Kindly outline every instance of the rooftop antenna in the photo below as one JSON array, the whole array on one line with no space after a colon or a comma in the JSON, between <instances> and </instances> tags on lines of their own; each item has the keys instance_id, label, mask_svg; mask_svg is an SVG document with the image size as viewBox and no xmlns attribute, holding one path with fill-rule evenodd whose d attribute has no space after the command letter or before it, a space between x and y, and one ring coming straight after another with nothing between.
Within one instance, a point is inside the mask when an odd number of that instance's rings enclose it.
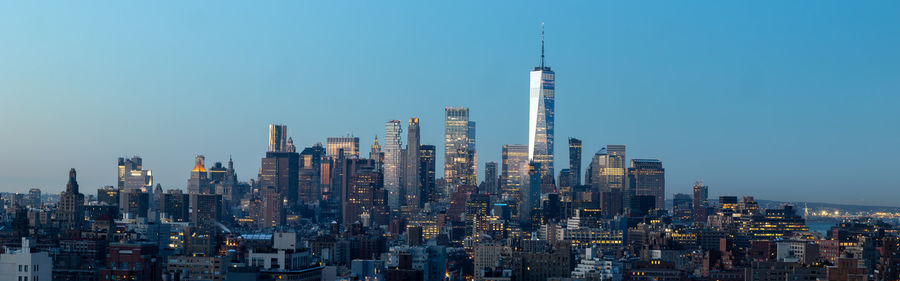
<instances>
[{"instance_id":1,"label":"rooftop antenna","mask_svg":"<svg viewBox=\"0 0 900 281\"><path fill-rule=\"evenodd\" d=\"M541 68L543 69L545 65L544 54L544 24L542 21L541 45Z\"/></svg>"}]
</instances>

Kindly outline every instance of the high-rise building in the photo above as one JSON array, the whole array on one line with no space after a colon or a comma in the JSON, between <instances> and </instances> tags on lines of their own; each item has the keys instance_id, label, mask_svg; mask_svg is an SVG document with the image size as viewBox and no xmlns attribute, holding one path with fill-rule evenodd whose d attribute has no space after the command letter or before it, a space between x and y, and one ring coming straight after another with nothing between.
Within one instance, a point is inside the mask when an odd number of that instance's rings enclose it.
<instances>
[{"instance_id":1,"label":"high-rise building","mask_svg":"<svg viewBox=\"0 0 900 281\"><path fill-rule=\"evenodd\" d=\"M388 204L392 210L399 210L401 203L401 169L402 155L401 151L402 143L401 138L402 128L399 120L392 120L385 123L385 137L384 152L385 158L383 166L384 176L384 186L388 193Z\"/></svg>"},{"instance_id":2,"label":"high-rise building","mask_svg":"<svg viewBox=\"0 0 900 281\"><path fill-rule=\"evenodd\" d=\"M479 193L485 193L495 195L499 193L499 186L498 163L491 161L485 164L485 177L483 189Z\"/></svg>"},{"instance_id":3,"label":"high-rise building","mask_svg":"<svg viewBox=\"0 0 900 281\"><path fill-rule=\"evenodd\" d=\"M313 204L317 202L321 199L321 167L326 154L326 149L319 143L304 149L300 154L300 172L298 197L300 201L306 204Z\"/></svg>"},{"instance_id":4,"label":"high-rise building","mask_svg":"<svg viewBox=\"0 0 900 281\"><path fill-rule=\"evenodd\" d=\"M287 131L287 125L271 124L269 126L269 130L268 147L267 152L287 152L287 138L288 140Z\"/></svg>"},{"instance_id":5,"label":"high-rise building","mask_svg":"<svg viewBox=\"0 0 900 281\"><path fill-rule=\"evenodd\" d=\"M383 166L384 158L384 154L381 146L376 135L373 142L369 155L369 159L372 159L375 163L376 170L381 171Z\"/></svg>"},{"instance_id":6,"label":"high-rise building","mask_svg":"<svg viewBox=\"0 0 900 281\"><path fill-rule=\"evenodd\" d=\"M529 165L526 184L522 186L521 195L521 201L519 201L519 218L520 222L527 224L534 222L534 216L533 212L540 207L541 193L541 183L543 182L541 178L543 174L540 167L541 163L532 161Z\"/></svg>"},{"instance_id":7,"label":"high-rise building","mask_svg":"<svg viewBox=\"0 0 900 281\"><path fill-rule=\"evenodd\" d=\"M359 158L359 138L351 136L346 136L344 137L328 137L326 140L326 148L327 156L331 157L336 158L338 154L342 152L345 158Z\"/></svg>"},{"instance_id":8,"label":"high-rise building","mask_svg":"<svg viewBox=\"0 0 900 281\"><path fill-rule=\"evenodd\" d=\"M276 227L283 225L284 221L284 208L283 203L284 199L281 194L277 192L276 188L272 186L266 186L259 189L259 192L255 194L251 200L249 216L252 218L257 227L262 229Z\"/></svg>"},{"instance_id":9,"label":"high-rise building","mask_svg":"<svg viewBox=\"0 0 900 281\"><path fill-rule=\"evenodd\" d=\"M84 220L84 195L79 192L79 187L76 178L76 172L73 167L69 172L69 178L66 186L66 190L60 194L59 203L56 216L60 229L73 230L80 231Z\"/></svg>"},{"instance_id":10,"label":"high-rise building","mask_svg":"<svg viewBox=\"0 0 900 281\"><path fill-rule=\"evenodd\" d=\"M681 221L690 221L692 217L692 199L691 195L680 193L676 193L673 198L673 209L674 219Z\"/></svg>"},{"instance_id":11,"label":"high-rise building","mask_svg":"<svg viewBox=\"0 0 900 281\"><path fill-rule=\"evenodd\" d=\"M274 187L276 192L292 206L298 205L299 176L300 164L300 155L295 152L267 152L266 157L262 159L262 163L259 175L259 186L262 188Z\"/></svg>"},{"instance_id":12,"label":"high-rise building","mask_svg":"<svg viewBox=\"0 0 900 281\"><path fill-rule=\"evenodd\" d=\"M529 170L528 149L528 145L502 145L502 167L500 183L501 183L501 189L505 197L518 201L520 200L520 190L526 181L526 175Z\"/></svg>"},{"instance_id":13,"label":"high-rise building","mask_svg":"<svg viewBox=\"0 0 900 281\"><path fill-rule=\"evenodd\" d=\"M629 183L626 194L626 200L630 200L631 196L655 196L655 209L665 209L665 175L661 160L653 159L632 159L631 166L628 170Z\"/></svg>"},{"instance_id":14,"label":"high-rise building","mask_svg":"<svg viewBox=\"0 0 900 281\"><path fill-rule=\"evenodd\" d=\"M704 185L702 181L696 181L693 186L693 213L692 213L694 222L706 222L709 214L708 190L708 186Z\"/></svg>"},{"instance_id":15,"label":"high-rise building","mask_svg":"<svg viewBox=\"0 0 900 281\"><path fill-rule=\"evenodd\" d=\"M435 153L436 149L434 145L420 145L418 157L419 165L418 177L420 182L419 184L423 191L423 201L428 202L434 202L438 200L439 191L436 188L436 170Z\"/></svg>"},{"instance_id":16,"label":"high-rise building","mask_svg":"<svg viewBox=\"0 0 900 281\"><path fill-rule=\"evenodd\" d=\"M208 172L205 168L205 164L204 163L205 157L201 155L197 155L195 158L195 166L191 171L187 186L188 186L188 194L213 194L208 176Z\"/></svg>"},{"instance_id":17,"label":"high-rise building","mask_svg":"<svg viewBox=\"0 0 900 281\"><path fill-rule=\"evenodd\" d=\"M571 186L582 185L581 167L582 163L582 140L575 138L569 138L569 171L571 178Z\"/></svg>"},{"instance_id":18,"label":"high-rise building","mask_svg":"<svg viewBox=\"0 0 900 281\"><path fill-rule=\"evenodd\" d=\"M468 108L447 107L445 110L445 129L444 140L445 144L444 175L447 190L444 194L452 194L459 186L468 185L477 185L476 178L477 159L475 147L475 123L469 120L469 112Z\"/></svg>"},{"instance_id":19,"label":"high-rise building","mask_svg":"<svg viewBox=\"0 0 900 281\"><path fill-rule=\"evenodd\" d=\"M188 194L184 194L181 190L175 189L169 189L163 196L160 206L161 217L168 219L173 222L187 222L190 220L189 213L190 198Z\"/></svg>"},{"instance_id":20,"label":"high-rise building","mask_svg":"<svg viewBox=\"0 0 900 281\"><path fill-rule=\"evenodd\" d=\"M387 210L385 204L385 196L386 192L383 187L383 183L382 174L374 169L373 161L369 160L365 161L360 161L354 166L355 171L349 175L348 187L343 210L343 221L345 228L358 221L365 225L380 225L386 222L387 214Z\"/></svg>"},{"instance_id":21,"label":"high-rise building","mask_svg":"<svg viewBox=\"0 0 900 281\"><path fill-rule=\"evenodd\" d=\"M150 190L153 183L151 170L142 170L142 157L134 156L129 159L122 157L118 158L118 185L119 189L127 191L134 190Z\"/></svg>"},{"instance_id":22,"label":"high-rise building","mask_svg":"<svg viewBox=\"0 0 900 281\"><path fill-rule=\"evenodd\" d=\"M41 190L37 188L30 188L26 200L26 207L31 208L41 208L42 202Z\"/></svg>"},{"instance_id":23,"label":"high-rise building","mask_svg":"<svg viewBox=\"0 0 900 281\"><path fill-rule=\"evenodd\" d=\"M99 188L97 194L97 198L98 202L105 203L109 205L119 205L120 190L112 186L104 186L106 187Z\"/></svg>"},{"instance_id":24,"label":"high-rise building","mask_svg":"<svg viewBox=\"0 0 900 281\"><path fill-rule=\"evenodd\" d=\"M422 200L423 190L419 180L419 154L420 140L419 119L415 117L409 119L407 131L407 140L405 176L405 189L406 203L409 209L414 212L423 206L425 200Z\"/></svg>"},{"instance_id":25,"label":"high-rise building","mask_svg":"<svg viewBox=\"0 0 900 281\"><path fill-rule=\"evenodd\" d=\"M591 173L591 184L593 189L601 195L600 202L602 206L607 206L604 210L607 214L611 215L620 214L623 210L618 208L625 207L626 199L623 197L626 191L628 183L626 179L627 164L625 155L626 149L625 145L607 145L595 154L590 167Z\"/></svg>"},{"instance_id":26,"label":"high-rise building","mask_svg":"<svg viewBox=\"0 0 900 281\"><path fill-rule=\"evenodd\" d=\"M210 194L189 194L190 206L190 211L191 221L200 228L203 228L208 230L217 229L216 224L221 220L222 205L221 207L222 198L220 195Z\"/></svg>"},{"instance_id":27,"label":"high-rise building","mask_svg":"<svg viewBox=\"0 0 900 281\"><path fill-rule=\"evenodd\" d=\"M553 180L555 176L554 167L554 153L553 148L554 144L555 94L555 73L547 66L545 66L544 51L543 29L542 28L541 57L540 66L534 68L530 75L529 116L529 160L540 164L542 176L542 180L546 181L542 185L542 190L553 190Z\"/></svg>"}]
</instances>

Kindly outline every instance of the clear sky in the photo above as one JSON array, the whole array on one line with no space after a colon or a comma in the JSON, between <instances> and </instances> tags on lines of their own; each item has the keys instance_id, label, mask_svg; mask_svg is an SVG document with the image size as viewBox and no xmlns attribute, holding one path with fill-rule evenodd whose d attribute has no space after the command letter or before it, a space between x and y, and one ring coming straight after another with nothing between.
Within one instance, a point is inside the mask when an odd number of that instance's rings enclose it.
<instances>
[{"instance_id":1,"label":"clear sky","mask_svg":"<svg viewBox=\"0 0 900 281\"><path fill-rule=\"evenodd\" d=\"M208 163L233 158L241 181L255 177L265 150L267 123L284 123L299 148L348 132L360 137L364 156L374 135L383 136L385 120L421 118L423 144L436 144L442 151L442 115L444 106L468 106L477 125L479 170L486 161L500 161L501 144L527 143L528 72L539 62L540 22L546 22L547 62L557 74L556 113L556 171L567 165L566 138L583 138L585 163L604 144L626 144L628 158L660 158L666 169L668 194L690 192L690 185L701 177L710 187L711 195L752 195L762 199L800 200L900 206L900 25L900 1L598 1L570 2L342 1L94 1L60 2L10 1L0 3L0 191L23 192L33 186L52 192L63 191L69 167L77 168L82 192L94 195L96 187L115 184L116 157L140 155L163 188L184 188L196 154L206 155Z\"/></svg>"}]
</instances>

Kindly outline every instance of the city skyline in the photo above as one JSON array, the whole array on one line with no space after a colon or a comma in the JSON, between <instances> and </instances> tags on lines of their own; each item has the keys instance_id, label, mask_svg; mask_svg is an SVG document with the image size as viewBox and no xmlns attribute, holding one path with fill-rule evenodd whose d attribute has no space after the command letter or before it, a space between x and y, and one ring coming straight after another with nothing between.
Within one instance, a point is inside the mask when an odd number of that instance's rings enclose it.
<instances>
[{"instance_id":1,"label":"city skyline","mask_svg":"<svg viewBox=\"0 0 900 281\"><path fill-rule=\"evenodd\" d=\"M598 21L582 16L565 20L563 12L528 12L528 18L503 14L514 22L499 24L478 13L472 22L433 24L421 28L400 27L407 37L432 27L458 38L488 39L496 30L512 29L509 34L483 44L463 45L442 37L423 36L423 42L391 51L373 44L372 53L388 51L389 58L352 56L329 63L293 52L321 53L332 44L325 33L311 33L308 50L301 39L286 39L291 48L226 63L223 58L274 47L283 34L298 35L304 32L286 30L261 35L262 44L224 47L187 63L189 50L171 44L183 39L202 49L217 43L237 43L224 38L226 27L202 25L158 42L167 50L153 51L119 40L120 50L110 50L60 33L69 30L58 26L40 26L54 40L15 31L7 26L39 25L40 20L21 15L0 17L0 31L10 35L10 44L0 47L0 60L10 62L0 67L0 120L1 141L0 191L25 193L33 186L53 194L66 188L59 172L76 167L81 190L88 195L101 186L116 185L116 158L140 155L145 169L153 171L153 184L185 190L195 155L205 155L207 166L233 158L239 179L255 178L265 151L268 124L285 124L298 150L346 133L364 137L360 147L369 147L372 134L386 141L381 123L418 116L421 120L421 143L438 147L437 155L443 155L443 107L469 107L471 121L478 122L477 168L491 161L499 163L502 144L527 144L528 71L538 62L540 22L547 22L547 60L561 75L557 100L556 140L575 137L583 141L582 167L587 168L592 155L606 144L627 144L629 159L660 159L666 164L666 199L675 193L689 193L693 182L702 178L712 189L711 199L721 194L747 194L763 199L796 200L895 206L900 184L890 160L899 157L897 121L896 71L900 56L886 51L898 46L895 29L880 35L860 31L886 22L876 16L828 29L813 25L842 14L825 2L819 16L806 15L799 28L788 21L799 6L768 14L770 22L754 24L747 15L730 24L735 40L703 40L703 32L725 33L724 29L683 23L664 28L671 15L657 10L664 17L641 25L622 16ZM107 42L123 31L99 24L121 18L105 14L92 24L77 22L78 16L56 15L74 21L75 35L94 29ZM125 20L125 27L137 27L149 34L126 34L125 39L155 40L163 29ZM577 35L574 27L585 22L606 24L589 35L618 40L596 40ZM441 49L448 57L419 63L427 48L444 45L456 46L462 50ZM555 142L556 171L568 164L567 143ZM323 78L331 82L356 65L361 70L349 71L350 85L309 85ZM740 16L739 7L762 13L759 6L723 5L725 15ZM225 15L199 13L218 25L236 12L222 8ZM379 99L406 101L399 105L354 93L374 86ZM760 48L761 37L784 41L779 50ZM366 76L388 61L397 64L392 73ZM377 81L397 80L398 76L424 81L420 83L379 85ZM44 50L39 43L74 45L72 50ZM383 43L402 35L353 37ZM784 38L810 28L821 37ZM210 43L187 36L215 30ZM97 62L82 73L75 72L82 59ZM880 13L870 6L851 9L849 13ZM188 23L195 17L174 13L176 23ZM413 19L403 18L370 27L381 28ZM131 58L142 51L161 62ZM443 157L436 157L437 175L443 175ZM844 163L860 163L851 167L836 167L838 154ZM353 48L343 47L331 56L347 55ZM692 14L713 19L712 10ZM834 56L831 63L814 62L827 55ZM632 35L624 32L629 24L639 26ZM728 59L747 55L759 62ZM859 43L836 42L853 35ZM323 70L311 77L305 66ZM686 7L664 4L683 13ZM467 69L476 75L451 74ZM793 26L788 33L773 30ZM473 55L460 64L451 61ZM482 30L472 27L493 22ZM286 15L275 19L291 23ZM228 70L241 65L245 71ZM393 34L382 29L376 35ZM803 47L813 43L821 49ZM424 67L420 71L399 70ZM271 102L277 98L293 102Z\"/></svg>"}]
</instances>

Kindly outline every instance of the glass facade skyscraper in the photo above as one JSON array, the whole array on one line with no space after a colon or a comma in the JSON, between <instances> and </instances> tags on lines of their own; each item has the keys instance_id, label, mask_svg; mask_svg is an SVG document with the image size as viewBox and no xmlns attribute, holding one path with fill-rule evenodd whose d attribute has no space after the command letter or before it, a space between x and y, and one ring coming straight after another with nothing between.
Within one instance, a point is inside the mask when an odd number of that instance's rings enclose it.
<instances>
[{"instance_id":1,"label":"glass facade skyscraper","mask_svg":"<svg viewBox=\"0 0 900 281\"><path fill-rule=\"evenodd\" d=\"M401 148L401 137L402 129L399 119L386 122L385 128L384 161L383 167L384 175L384 186L388 193L388 205L393 210L399 210L400 206L401 168L402 157Z\"/></svg>"},{"instance_id":2,"label":"glass facade skyscraper","mask_svg":"<svg viewBox=\"0 0 900 281\"><path fill-rule=\"evenodd\" d=\"M520 190L525 181L525 176L529 169L528 152L528 146L512 144L512 145L502 145L502 157L501 185L501 189L505 197L513 199L518 202L520 198Z\"/></svg>"},{"instance_id":3,"label":"glass facade skyscraper","mask_svg":"<svg viewBox=\"0 0 900 281\"><path fill-rule=\"evenodd\" d=\"M554 143L555 95L555 74L549 67L544 65L543 38L543 30L542 33L541 65L535 68L530 73L529 118L529 160L540 164L539 166L542 180L546 181L542 185L542 190L552 189L554 175L554 152L553 147ZM544 186L548 184L552 186Z\"/></svg>"},{"instance_id":4,"label":"glass facade skyscraper","mask_svg":"<svg viewBox=\"0 0 900 281\"><path fill-rule=\"evenodd\" d=\"M328 137L326 140L326 156L334 158L337 158L338 154L342 151L345 158L349 158L354 159L359 157L359 137L347 136L345 137Z\"/></svg>"},{"instance_id":5,"label":"glass facade skyscraper","mask_svg":"<svg viewBox=\"0 0 900 281\"><path fill-rule=\"evenodd\" d=\"M267 152L282 152L286 151L287 147L287 125L269 124L269 132L268 147Z\"/></svg>"},{"instance_id":6,"label":"glass facade skyscraper","mask_svg":"<svg viewBox=\"0 0 900 281\"><path fill-rule=\"evenodd\" d=\"M475 122L469 121L469 112L468 108L463 108L447 107L445 110L445 153L444 170L447 192L444 194L452 194L459 186L470 185L476 185L476 169L475 132Z\"/></svg>"}]
</instances>

